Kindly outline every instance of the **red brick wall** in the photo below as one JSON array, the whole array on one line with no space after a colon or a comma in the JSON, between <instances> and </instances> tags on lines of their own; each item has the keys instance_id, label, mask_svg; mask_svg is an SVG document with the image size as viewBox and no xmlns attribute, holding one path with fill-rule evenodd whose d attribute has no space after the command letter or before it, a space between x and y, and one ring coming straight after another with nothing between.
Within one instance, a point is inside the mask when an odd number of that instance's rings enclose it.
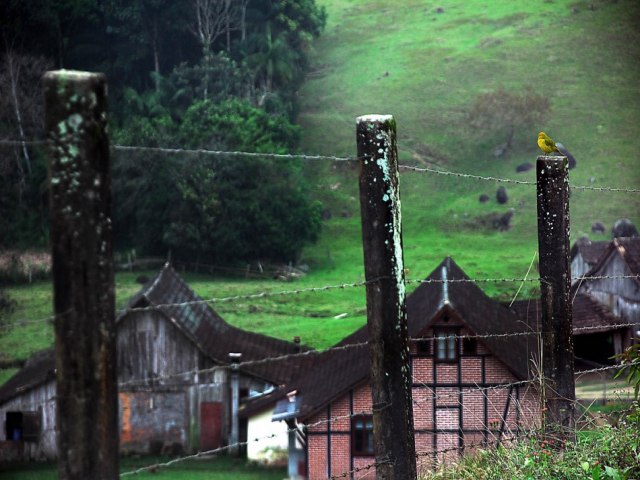
<instances>
[{"instance_id":1,"label":"red brick wall","mask_svg":"<svg viewBox=\"0 0 640 480\"><path fill-rule=\"evenodd\" d=\"M412 371L415 437L418 467L432 469L436 458L438 462L449 461L459 456L460 437L458 432L442 432L435 434L429 431L434 429L434 391L436 428L457 430L462 422L465 452L473 452L484 439L495 443L502 425L505 407L510 396L505 428L501 439L506 440L515 434L518 427L531 428L540 425L540 407L537 392L530 386L524 385L510 391L509 388L486 388L479 390L477 386L483 384L482 365L485 365L484 379L487 384L511 383L517 380L499 360L487 355L483 359L478 355L487 353L480 341L477 346L478 356L460 356L461 368L455 363L436 363L436 383L433 378L433 359L419 354L412 357ZM308 435L308 458L309 480L318 480L363 468L375 462L375 457L351 457L350 415L372 412L371 390L369 385L362 385L330 405L331 428L330 439L331 446L330 465L328 465L327 444L328 424L322 424L308 429L313 432L324 432L325 435ZM375 478L375 467L354 473L354 478ZM326 411L306 423L329 419ZM434 454L434 434L436 438L436 450L452 449L448 452ZM467 385L463 387L442 386L438 384L456 384L460 382ZM412 353L417 351L412 345Z\"/></svg>"}]
</instances>

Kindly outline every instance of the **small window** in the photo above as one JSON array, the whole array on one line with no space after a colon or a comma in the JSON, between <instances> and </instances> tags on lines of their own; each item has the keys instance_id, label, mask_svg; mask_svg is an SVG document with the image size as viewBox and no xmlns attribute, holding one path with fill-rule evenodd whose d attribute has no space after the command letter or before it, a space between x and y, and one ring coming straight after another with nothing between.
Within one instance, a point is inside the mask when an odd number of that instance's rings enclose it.
<instances>
[{"instance_id":1,"label":"small window","mask_svg":"<svg viewBox=\"0 0 640 480\"><path fill-rule=\"evenodd\" d=\"M40 427L40 412L15 412L6 411L5 428L6 440L11 441L38 442Z\"/></svg>"},{"instance_id":2,"label":"small window","mask_svg":"<svg viewBox=\"0 0 640 480\"><path fill-rule=\"evenodd\" d=\"M464 338L463 341L463 353L466 355L475 355L477 352L477 343L476 338Z\"/></svg>"},{"instance_id":3,"label":"small window","mask_svg":"<svg viewBox=\"0 0 640 480\"><path fill-rule=\"evenodd\" d=\"M374 456L373 427L373 417L370 415L360 415L352 417L352 456Z\"/></svg>"},{"instance_id":4,"label":"small window","mask_svg":"<svg viewBox=\"0 0 640 480\"><path fill-rule=\"evenodd\" d=\"M417 343L416 347L417 349L417 353L427 355L431 354L431 340L427 340L423 339L424 340L418 340Z\"/></svg>"},{"instance_id":5,"label":"small window","mask_svg":"<svg viewBox=\"0 0 640 480\"><path fill-rule=\"evenodd\" d=\"M446 361L456 361L458 353L457 350L457 345L456 330L442 330L435 332L436 352L436 360L445 362Z\"/></svg>"}]
</instances>

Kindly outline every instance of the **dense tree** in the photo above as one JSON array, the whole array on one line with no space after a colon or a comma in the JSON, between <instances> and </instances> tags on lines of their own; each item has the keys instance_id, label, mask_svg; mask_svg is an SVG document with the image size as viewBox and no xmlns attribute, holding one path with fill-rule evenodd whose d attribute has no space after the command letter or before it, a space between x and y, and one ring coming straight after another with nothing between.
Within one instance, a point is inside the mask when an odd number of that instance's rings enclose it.
<instances>
[{"instance_id":1,"label":"dense tree","mask_svg":"<svg viewBox=\"0 0 640 480\"><path fill-rule=\"evenodd\" d=\"M42 112L33 109L32 98L40 98L39 76L47 68L45 58L55 67L105 71L110 84L111 137L113 143L146 146L242 150L250 152L295 152L299 139L299 129L295 126L296 92L304 78L312 39L321 33L327 15L311 0L71 0L0 1L0 22L6 54L0 50L0 59L5 67L0 73L0 136L13 139L33 139L43 133L31 124L42 121ZM309 197L299 167L293 163L256 158L202 158L128 152L114 154L113 181L114 197L114 229L118 248L134 248L143 253L164 254L170 249L175 257L230 261L255 258L293 260L303 245L318 236L319 208ZM0 239L0 245L34 244L46 237L46 192L41 188L46 174L43 155L19 143L0 151L0 221L10 235Z\"/></svg>"},{"instance_id":2,"label":"dense tree","mask_svg":"<svg viewBox=\"0 0 640 480\"><path fill-rule=\"evenodd\" d=\"M16 50L7 50L0 59L0 139L18 140L15 144L3 145L0 149L0 233L0 248L7 245L42 244L46 237L46 193L41 189L46 177L46 172L42 152L28 142L41 135L43 126L39 82L42 71L46 70L49 64L45 58L17 52Z\"/></svg>"}]
</instances>

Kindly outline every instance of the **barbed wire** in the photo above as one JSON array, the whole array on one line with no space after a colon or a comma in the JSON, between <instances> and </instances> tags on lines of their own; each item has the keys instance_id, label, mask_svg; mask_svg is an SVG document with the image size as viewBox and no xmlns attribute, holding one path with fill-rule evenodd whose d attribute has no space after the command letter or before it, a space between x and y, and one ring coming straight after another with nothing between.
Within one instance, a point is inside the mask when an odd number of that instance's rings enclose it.
<instances>
[{"instance_id":1,"label":"barbed wire","mask_svg":"<svg viewBox=\"0 0 640 480\"><path fill-rule=\"evenodd\" d=\"M239 151L225 151L219 150L197 149L170 148L156 147L130 146L116 144L111 147L117 151L133 151L150 152L168 154L178 154L201 155L215 156L236 157L270 158L275 159L300 160L319 160L342 161L355 161L356 157L342 157L326 155L290 154L266 153Z\"/></svg>"},{"instance_id":2,"label":"barbed wire","mask_svg":"<svg viewBox=\"0 0 640 480\"><path fill-rule=\"evenodd\" d=\"M0 139L0 145L12 146L35 145L41 145L49 143L45 140L4 140Z\"/></svg>"},{"instance_id":3,"label":"barbed wire","mask_svg":"<svg viewBox=\"0 0 640 480\"><path fill-rule=\"evenodd\" d=\"M115 144L110 147L117 151L135 151L168 154L177 154L242 157L266 158L296 160L322 160L346 162L358 161L358 157L308 154L296 154L290 153L284 154L265 152L228 151L220 150L155 147L136 146ZM400 164L397 169L426 173L502 183L535 186L538 182L471 174L441 170L425 167L420 167ZM607 192L640 193L640 189L634 188L622 188L603 186L591 186L569 185L573 189ZM0 140L0 145L16 146L31 145L40 145L49 143L45 140L30 140L26 141L16 140Z\"/></svg>"},{"instance_id":4,"label":"barbed wire","mask_svg":"<svg viewBox=\"0 0 640 480\"><path fill-rule=\"evenodd\" d=\"M455 172L444 170L440 170L427 167L421 167L406 165L398 165L398 170L406 170L421 173L430 173L438 175L449 176L485 181L503 183L508 183L522 185L536 186L538 182L487 176ZM640 189L632 188L621 188L604 186L600 187L592 186L583 186L570 184L571 189L607 192L640 193Z\"/></svg>"},{"instance_id":5,"label":"barbed wire","mask_svg":"<svg viewBox=\"0 0 640 480\"><path fill-rule=\"evenodd\" d=\"M143 307L126 307L118 309L116 314L120 315L131 312L137 312L150 311L168 308L178 308L203 304L225 303L242 300L252 300L292 295L293 296L308 293L315 293L343 289L362 287L392 277L379 277L375 279L346 283L277 291L269 291L265 290L257 293L242 294L181 302L155 304ZM516 283L520 282L537 283L545 281L540 278L483 278L471 279L467 278L455 279L434 279L405 279L405 285L420 284L444 284L467 283ZM24 319L1 324L0 329L6 329L33 323L40 323L53 322L60 315L53 315L42 319ZM640 280L640 275L634 274L632 275L607 275L571 277L571 280L632 279Z\"/></svg>"},{"instance_id":6,"label":"barbed wire","mask_svg":"<svg viewBox=\"0 0 640 480\"><path fill-rule=\"evenodd\" d=\"M160 381L187 376L199 375L232 368L237 369L249 368L274 362L296 359L321 355L330 352L334 352L348 350L366 346L370 343L367 341L331 347L324 350L308 350L301 352L286 354L254 360L243 361L232 364L224 364L202 369L194 369L163 376L149 377L142 379L134 379L118 383L119 387L148 385L152 385Z\"/></svg>"},{"instance_id":7,"label":"barbed wire","mask_svg":"<svg viewBox=\"0 0 640 480\"><path fill-rule=\"evenodd\" d=\"M627 322L629 323L612 323L608 325L597 325L577 327L573 327L572 331L573 331L574 335L577 332L595 330L604 328L609 329L613 329L635 327L640 327L640 323Z\"/></svg>"},{"instance_id":8,"label":"barbed wire","mask_svg":"<svg viewBox=\"0 0 640 480\"><path fill-rule=\"evenodd\" d=\"M398 170L405 170L423 173L431 173L439 175L473 179L478 180L505 183L510 183L514 184L535 186L536 182L502 178L490 176L484 176L444 170L440 170L427 167L420 167L405 165L398 165Z\"/></svg>"}]
</instances>

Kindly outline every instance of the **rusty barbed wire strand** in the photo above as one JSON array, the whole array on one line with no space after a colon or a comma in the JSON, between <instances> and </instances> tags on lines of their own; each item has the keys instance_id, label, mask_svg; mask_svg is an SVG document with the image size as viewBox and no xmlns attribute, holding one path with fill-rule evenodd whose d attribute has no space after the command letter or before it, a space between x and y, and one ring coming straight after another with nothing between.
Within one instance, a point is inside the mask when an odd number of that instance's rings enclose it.
<instances>
[{"instance_id":1,"label":"rusty barbed wire strand","mask_svg":"<svg viewBox=\"0 0 640 480\"><path fill-rule=\"evenodd\" d=\"M357 161L359 157L349 156L342 156L303 154L283 154L266 152L262 153L256 152L174 148L136 146L115 144L110 147L117 151L135 151L174 154L250 157L279 159L322 160L349 162ZM421 167L406 165L398 165L398 169L424 173L495 182L535 186L536 182L456 172L435 169L427 167ZM626 188L571 185L569 188L605 192L640 193L640 189L634 188ZM31 140L27 141L13 140L0 140L0 145L16 146L31 145L41 145L49 142L46 140Z\"/></svg>"},{"instance_id":2,"label":"rusty barbed wire strand","mask_svg":"<svg viewBox=\"0 0 640 480\"><path fill-rule=\"evenodd\" d=\"M373 280L302 288L298 289L277 291L273 292L265 290L257 293L243 294L182 302L166 303L142 307L123 307L116 311L117 316L129 312L150 311L166 308L191 306L201 304L210 304L231 302L239 300L250 300L301 294L323 292L332 290L354 288L363 286L385 279L381 277ZM534 283L544 281L540 278L479 278L477 279L411 279L405 280L405 285L419 284L472 283L508 283L527 282ZM5 329L17 326L23 326L29 323L44 323L54 321L58 315L53 315L42 319L22 319L0 325L0 329ZM588 276L572 277L573 280L632 279L640 279L640 275L603 275L601 276Z\"/></svg>"},{"instance_id":3,"label":"rusty barbed wire strand","mask_svg":"<svg viewBox=\"0 0 640 480\"><path fill-rule=\"evenodd\" d=\"M290 154L266 153L239 151L230 151L199 149L168 148L158 147L148 147L120 145L116 144L111 147L117 151L135 151L171 154L205 155L216 156L225 156L250 157L280 159L315 160L346 161L355 161L356 157L342 157L326 155Z\"/></svg>"},{"instance_id":4,"label":"rusty barbed wire strand","mask_svg":"<svg viewBox=\"0 0 640 480\"><path fill-rule=\"evenodd\" d=\"M438 175L449 176L501 183L509 183L513 184L535 186L537 182L486 176L441 170L425 167L419 167L407 165L398 165L398 170L406 170L421 173L430 173ZM632 188L621 188L604 186L602 187L589 186L571 185L570 183L570 188L574 189L607 192L640 193L640 189Z\"/></svg>"}]
</instances>

